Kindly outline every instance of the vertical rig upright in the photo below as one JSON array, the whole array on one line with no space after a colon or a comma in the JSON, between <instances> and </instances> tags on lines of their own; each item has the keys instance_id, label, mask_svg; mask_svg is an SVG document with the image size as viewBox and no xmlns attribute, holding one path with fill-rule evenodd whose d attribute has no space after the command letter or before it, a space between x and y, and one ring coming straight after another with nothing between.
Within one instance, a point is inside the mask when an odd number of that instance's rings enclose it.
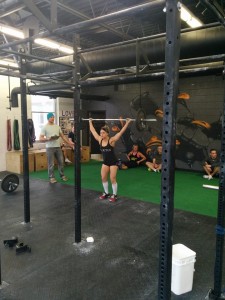
<instances>
[{"instance_id":1,"label":"vertical rig upright","mask_svg":"<svg viewBox=\"0 0 225 300\"><path fill-rule=\"evenodd\" d=\"M214 299L218 300L221 299L225 299L225 294L222 290L222 283L223 267L224 269L223 262L224 250L225 218L225 95L224 93L223 116L222 120L221 137L220 165L219 185L218 200L217 220L216 231L216 249L214 269L214 288L210 290L208 294L206 299ZM224 73L225 75L225 68Z\"/></svg>"},{"instance_id":2,"label":"vertical rig upright","mask_svg":"<svg viewBox=\"0 0 225 300\"><path fill-rule=\"evenodd\" d=\"M171 299L171 280L172 258L172 237L173 225L174 203L174 189L175 167L175 158L176 136L175 124L176 118L176 104L178 89L179 61L180 43L180 13L177 0L166 0L166 34L165 57L164 99L163 108L163 133L162 144L163 148L162 159L161 190L160 217L160 233L159 256L159 268L158 291L158 300L167 300Z\"/></svg>"},{"instance_id":3,"label":"vertical rig upright","mask_svg":"<svg viewBox=\"0 0 225 300\"><path fill-rule=\"evenodd\" d=\"M78 34L75 34L74 41L74 55L73 60L74 66L73 73L74 93L73 91L74 105L74 126L75 146L74 151L75 159L74 157L75 165L74 171L75 181L75 237L75 243L81 242L81 179L80 148L80 125L81 119L80 114L81 116L80 109L80 87L79 83L80 75L80 58L78 54L78 50L80 45L80 39Z\"/></svg>"},{"instance_id":4,"label":"vertical rig upright","mask_svg":"<svg viewBox=\"0 0 225 300\"><path fill-rule=\"evenodd\" d=\"M23 160L23 172L24 200L24 222L29 224L30 220L30 198L29 177L29 169L28 148L28 140L27 119L27 106L26 85L26 60L24 56L20 56L20 71L22 76L21 76L20 80L21 100L21 114L22 128ZM20 50L23 51L25 50Z\"/></svg>"}]
</instances>

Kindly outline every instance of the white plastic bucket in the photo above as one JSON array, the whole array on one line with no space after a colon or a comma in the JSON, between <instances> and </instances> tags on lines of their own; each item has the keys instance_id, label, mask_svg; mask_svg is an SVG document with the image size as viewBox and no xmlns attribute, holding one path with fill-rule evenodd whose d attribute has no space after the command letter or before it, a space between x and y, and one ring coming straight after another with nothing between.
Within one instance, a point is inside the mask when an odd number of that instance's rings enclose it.
<instances>
[{"instance_id":1,"label":"white plastic bucket","mask_svg":"<svg viewBox=\"0 0 225 300\"><path fill-rule=\"evenodd\" d=\"M192 290L193 283L194 267L196 253L184 245L182 244L174 244L172 250L172 271L171 290L174 294L178 295L186 293Z\"/></svg>"}]
</instances>

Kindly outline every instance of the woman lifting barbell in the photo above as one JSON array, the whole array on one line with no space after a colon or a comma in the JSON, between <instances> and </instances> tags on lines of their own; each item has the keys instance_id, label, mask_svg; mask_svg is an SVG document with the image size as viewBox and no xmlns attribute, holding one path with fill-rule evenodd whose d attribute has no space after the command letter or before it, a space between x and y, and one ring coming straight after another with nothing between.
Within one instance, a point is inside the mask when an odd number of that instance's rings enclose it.
<instances>
[{"instance_id":1,"label":"woman lifting barbell","mask_svg":"<svg viewBox=\"0 0 225 300\"><path fill-rule=\"evenodd\" d=\"M103 157L103 162L101 170L101 176L104 192L99 198L101 199L105 199L109 198L109 202L115 202L117 199L117 193L118 187L116 179L117 172L118 168L117 164L117 159L114 152L115 143L118 141L127 128L132 119L127 118L125 124L120 131L112 137L109 136L109 127L105 125L100 130L100 136L96 131L94 127L91 119L89 119L90 130L94 137L99 143L100 147ZM108 183L108 174L110 174L110 182L111 180L113 194L110 196L109 192Z\"/></svg>"}]
</instances>

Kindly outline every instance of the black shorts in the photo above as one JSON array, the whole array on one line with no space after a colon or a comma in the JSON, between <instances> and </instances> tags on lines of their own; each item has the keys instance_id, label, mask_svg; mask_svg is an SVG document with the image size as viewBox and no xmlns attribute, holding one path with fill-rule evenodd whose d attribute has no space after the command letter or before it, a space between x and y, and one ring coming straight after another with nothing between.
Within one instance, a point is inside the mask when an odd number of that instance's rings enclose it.
<instances>
[{"instance_id":1,"label":"black shorts","mask_svg":"<svg viewBox=\"0 0 225 300\"><path fill-rule=\"evenodd\" d=\"M117 161L113 162L109 162L111 163L107 162L108 163L104 162L103 163L103 164L109 167L112 166L117 166Z\"/></svg>"}]
</instances>

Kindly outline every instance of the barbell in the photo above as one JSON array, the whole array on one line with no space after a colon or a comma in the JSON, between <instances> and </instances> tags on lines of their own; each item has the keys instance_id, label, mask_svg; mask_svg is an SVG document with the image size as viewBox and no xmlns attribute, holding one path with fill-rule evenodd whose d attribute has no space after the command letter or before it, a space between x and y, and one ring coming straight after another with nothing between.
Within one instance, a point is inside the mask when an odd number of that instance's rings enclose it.
<instances>
[{"instance_id":1,"label":"barbell","mask_svg":"<svg viewBox=\"0 0 225 300\"><path fill-rule=\"evenodd\" d=\"M13 174L9 174L7 175L2 179L0 179L1 185L2 190L7 193L10 193L16 190L19 185L19 177L17 175Z\"/></svg>"},{"instance_id":2,"label":"barbell","mask_svg":"<svg viewBox=\"0 0 225 300\"><path fill-rule=\"evenodd\" d=\"M82 118L82 121L90 121L88 120L97 121L125 121L128 119L91 119L93 118L86 119ZM145 122L149 122L158 121L155 119L140 119L140 121ZM137 121L137 119L129 119L132 121Z\"/></svg>"},{"instance_id":3,"label":"barbell","mask_svg":"<svg viewBox=\"0 0 225 300\"><path fill-rule=\"evenodd\" d=\"M146 118L145 113L142 109L139 109L137 113L137 118L135 119L130 118L132 119L130 120L136 123L136 127L138 131L143 131L146 127L146 122L154 122L158 120L154 118ZM117 119L97 119L87 118L89 119L82 118L82 121L90 121L88 120L97 121L126 121L126 119L121 119L123 118Z\"/></svg>"}]
</instances>

